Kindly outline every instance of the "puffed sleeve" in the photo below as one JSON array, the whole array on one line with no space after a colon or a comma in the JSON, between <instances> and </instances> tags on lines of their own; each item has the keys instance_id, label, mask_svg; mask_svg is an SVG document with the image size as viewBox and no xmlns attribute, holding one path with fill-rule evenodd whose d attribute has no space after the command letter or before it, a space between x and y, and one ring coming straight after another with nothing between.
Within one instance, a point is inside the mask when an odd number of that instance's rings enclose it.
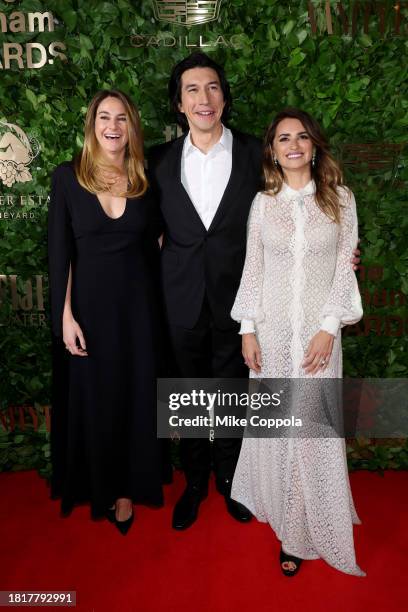
<instances>
[{"instance_id":1,"label":"puffed sleeve","mask_svg":"<svg viewBox=\"0 0 408 612\"><path fill-rule=\"evenodd\" d=\"M358 239L358 225L355 199L352 191L341 188L340 195L342 207L341 212L341 218L337 251L337 258L335 272L330 293L321 314L322 325L321 329L336 336L340 327L354 324L362 318L363 311L356 277L350 261L353 251L356 247Z\"/></svg>"},{"instance_id":2,"label":"puffed sleeve","mask_svg":"<svg viewBox=\"0 0 408 612\"><path fill-rule=\"evenodd\" d=\"M252 204L248 221L247 232L247 243L245 263L239 287L231 313L231 317L237 321L242 322L241 333L245 333L253 331L253 323L263 321L264 315L262 308L262 292L264 269L264 250L261 233L263 210L263 201L262 194L258 192Z\"/></svg>"},{"instance_id":3,"label":"puffed sleeve","mask_svg":"<svg viewBox=\"0 0 408 612\"><path fill-rule=\"evenodd\" d=\"M54 172L52 178L51 195L48 216L48 254L52 331L57 336L62 336L62 318L65 300L70 265L73 255L73 235L71 221L64 185L63 171L59 166Z\"/></svg>"}]
</instances>

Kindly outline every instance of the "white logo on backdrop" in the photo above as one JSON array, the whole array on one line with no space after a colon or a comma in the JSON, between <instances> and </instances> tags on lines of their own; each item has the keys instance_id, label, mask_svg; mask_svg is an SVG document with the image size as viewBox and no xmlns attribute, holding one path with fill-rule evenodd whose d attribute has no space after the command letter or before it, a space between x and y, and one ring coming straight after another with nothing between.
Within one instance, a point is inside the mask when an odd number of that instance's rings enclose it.
<instances>
[{"instance_id":1,"label":"white logo on backdrop","mask_svg":"<svg viewBox=\"0 0 408 612\"><path fill-rule=\"evenodd\" d=\"M18 182L22 183L32 180L32 176L29 170L28 166L38 154L40 149L38 141L33 138L29 138L19 126L0 120L0 179L7 187L11 187L14 183Z\"/></svg>"}]
</instances>

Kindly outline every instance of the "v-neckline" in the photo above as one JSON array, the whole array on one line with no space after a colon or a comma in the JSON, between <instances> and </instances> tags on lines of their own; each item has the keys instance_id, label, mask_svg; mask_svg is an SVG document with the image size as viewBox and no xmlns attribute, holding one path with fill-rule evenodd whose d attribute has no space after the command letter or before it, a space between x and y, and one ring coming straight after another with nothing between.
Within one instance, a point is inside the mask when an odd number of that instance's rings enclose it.
<instances>
[{"instance_id":1,"label":"v-neckline","mask_svg":"<svg viewBox=\"0 0 408 612\"><path fill-rule=\"evenodd\" d=\"M123 218L127 210L128 202L128 198L125 198L125 206L122 214L118 217L113 217L108 214L105 210L97 194L93 192L93 194L96 199L100 209L104 216L108 219L113 221L117 221Z\"/></svg>"}]
</instances>

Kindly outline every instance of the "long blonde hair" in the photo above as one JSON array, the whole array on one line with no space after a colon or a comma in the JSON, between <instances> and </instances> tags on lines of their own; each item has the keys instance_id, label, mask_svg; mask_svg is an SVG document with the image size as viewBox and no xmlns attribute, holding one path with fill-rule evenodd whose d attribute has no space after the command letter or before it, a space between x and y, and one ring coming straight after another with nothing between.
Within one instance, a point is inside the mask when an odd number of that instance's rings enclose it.
<instances>
[{"instance_id":1,"label":"long blonde hair","mask_svg":"<svg viewBox=\"0 0 408 612\"><path fill-rule=\"evenodd\" d=\"M109 191L111 186L103 178L101 170L116 171L118 169L103 161L99 145L95 133L95 121L97 110L102 101L109 97L115 98L121 101L125 109L128 133L128 142L125 155L125 166L128 178L128 189L120 195L124 197L141 197L145 192L148 185L144 167L143 137L140 119L137 108L128 96L120 90L100 90L93 98L88 108L85 121L84 138L84 144L82 150L75 160L75 170L78 181L84 188L93 193Z\"/></svg>"},{"instance_id":2,"label":"long blonde hair","mask_svg":"<svg viewBox=\"0 0 408 612\"><path fill-rule=\"evenodd\" d=\"M339 165L330 152L328 142L316 120L304 111L294 108L286 108L278 114L268 128L264 141L263 168L265 179L265 192L275 195L281 190L284 179L283 172L279 164L275 163L273 157L273 144L278 124L286 118L293 118L299 120L308 134L315 148L315 162L311 169L312 177L316 186L316 202L320 209L335 223L340 223L340 211L341 205L338 191L338 187L344 186L342 174Z\"/></svg>"}]
</instances>

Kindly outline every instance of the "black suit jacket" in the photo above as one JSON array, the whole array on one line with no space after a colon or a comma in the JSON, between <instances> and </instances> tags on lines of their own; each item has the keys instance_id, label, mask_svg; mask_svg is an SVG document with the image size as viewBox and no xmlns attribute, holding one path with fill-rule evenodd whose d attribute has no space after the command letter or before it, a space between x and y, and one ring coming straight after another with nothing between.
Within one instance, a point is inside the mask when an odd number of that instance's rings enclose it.
<instances>
[{"instance_id":1,"label":"black suit jacket","mask_svg":"<svg viewBox=\"0 0 408 612\"><path fill-rule=\"evenodd\" d=\"M262 145L258 138L233 131L232 167L230 179L211 225L207 231L181 182L181 166L183 145L185 136L154 148L149 158L149 171L152 187L157 195L164 220L165 230L161 261L163 289L168 319L170 324L190 329L194 327L200 314L204 296L206 293L216 326L221 329L233 329L237 325L229 316L239 285L245 258L247 219L252 201L262 184L261 169Z\"/></svg>"}]
</instances>

